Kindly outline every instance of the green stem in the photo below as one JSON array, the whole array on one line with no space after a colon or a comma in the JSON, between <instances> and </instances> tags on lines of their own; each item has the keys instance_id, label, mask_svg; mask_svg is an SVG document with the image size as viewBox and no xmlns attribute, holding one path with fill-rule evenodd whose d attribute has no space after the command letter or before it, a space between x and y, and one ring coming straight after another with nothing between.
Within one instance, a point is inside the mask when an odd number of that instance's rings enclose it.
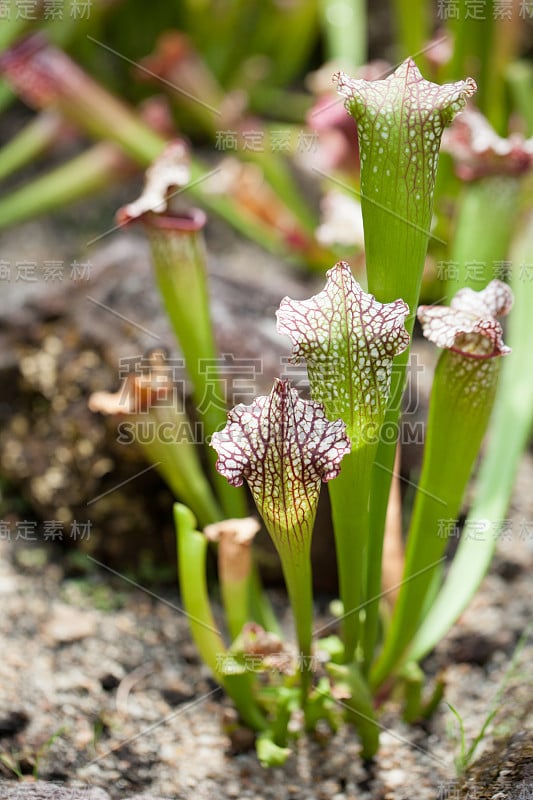
<instances>
[{"instance_id":1,"label":"green stem","mask_svg":"<svg viewBox=\"0 0 533 800\"><path fill-rule=\"evenodd\" d=\"M458 290L466 286L478 291L483 289L492 278L505 278L505 274L497 274L508 253L518 207L520 184L518 178L506 177L487 177L464 186L459 208L455 234L450 255L450 268L454 270L448 277L446 288L448 299L452 298Z\"/></svg>"},{"instance_id":2,"label":"green stem","mask_svg":"<svg viewBox=\"0 0 533 800\"><path fill-rule=\"evenodd\" d=\"M108 143L100 143L43 176L16 190L0 201L0 230L25 221L33 217L56 209L69 204L98 191L108 188L111 180L131 171L132 166L117 148Z\"/></svg>"},{"instance_id":3,"label":"green stem","mask_svg":"<svg viewBox=\"0 0 533 800\"><path fill-rule=\"evenodd\" d=\"M382 571L384 540L385 536L374 536L369 534L368 543L367 571L364 607L364 627L362 637L363 663L365 674L367 674L372 663L378 638L380 623L380 605L383 594L382 589ZM371 489L373 492L372 475L372 469L380 466L374 461L374 465L369 467L371 483ZM382 502L388 504L388 492L383 491ZM385 481L381 481L378 488L385 488ZM370 511L368 517L368 524L370 527ZM372 495L375 501L377 495Z\"/></svg>"},{"instance_id":4,"label":"green stem","mask_svg":"<svg viewBox=\"0 0 533 800\"><path fill-rule=\"evenodd\" d=\"M379 620L379 605L382 587L382 564L385 526L391 483L394 472L395 456L398 445L398 439L400 408L405 382L406 369L409 357L409 348L395 358L392 372L390 402L385 414L375 460L372 468L369 521L369 540L371 544L369 549L367 570L368 578L366 600L366 612L364 639L364 648L367 669L373 655L378 636ZM414 314L405 321L405 326L411 335L414 322ZM405 297L410 308L415 307L418 299L413 304Z\"/></svg>"},{"instance_id":5,"label":"green stem","mask_svg":"<svg viewBox=\"0 0 533 800\"><path fill-rule=\"evenodd\" d=\"M511 251L513 267L512 279L515 301L508 323L507 340L513 352L504 359L485 458L479 473L474 503L466 523L481 527L481 534L462 538L446 580L436 600L411 645L409 656L417 660L425 656L446 633L470 602L489 567L497 542L494 532L504 519L512 494L516 473L521 456L528 443L533 420L533 375L530 366L533 349L533 325L531 321L531 310L533 306L533 272L529 266L533 260L533 217L531 217Z\"/></svg>"},{"instance_id":6,"label":"green stem","mask_svg":"<svg viewBox=\"0 0 533 800\"><path fill-rule=\"evenodd\" d=\"M365 567L368 543L369 502L371 467L376 446L364 446L346 455L342 462L340 474L329 483L339 580L340 597L343 605L342 625L344 648L344 659L346 663L353 660L360 640L360 613L365 595Z\"/></svg>"},{"instance_id":7,"label":"green stem","mask_svg":"<svg viewBox=\"0 0 533 800\"><path fill-rule=\"evenodd\" d=\"M422 692L425 680L424 674L420 667L415 663L411 662L406 664L401 674L401 677L404 683L405 703L403 713L403 718L406 723L413 723L422 717Z\"/></svg>"},{"instance_id":8,"label":"green stem","mask_svg":"<svg viewBox=\"0 0 533 800\"><path fill-rule=\"evenodd\" d=\"M10 141L0 150L0 181L4 179L41 155L56 142L58 137L65 126L64 119L53 112L44 112L35 118L29 123Z\"/></svg>"},{"instance_id":9,"label":"green stem","mask_svg":"<svg viewBox=\"0 0 533 800\"><path fill-rule=\"evenodd\" d=\"M300 551L291 552L289 547L287 551L278 549L290 602L294 617L297 638L299 649L298 656L301 686L301 706L305 709L307 698L312 681L312 661L311 656L313 609L312 579L310 553L307 547Z\"/></svg>"},{"instance_id":10,"label":"green stem","mask_svg":"<svg viewBox=\"0 0 533 800\"><path fill-rule=\"evenodd\" d=\"M251 617L257 622L266 630L281 636L281 629L273 608L268 597L263 589L257 565L254 562L250 579L250 593L249 602Z\"/></svg>"},{"instance_id":11,"label":"green stem","mask_svg":"<svg viewBox=\"0 0 533 800\"><path fill-rule=\"evenodd\" d=\"M190 506L202 526L219 521L223 516L199 461L195 444L187 439L190 428L189 421L184 411L154 406L149 415L137 416L132 423L133 438L138 425L140 443L152 463L156 464L158 469L176 496ZM148 421L155 423L156 437L150 428L148 437L142 436L143 424ZM168 441L164 433L165 425L173 434Z\"/></svg>"},{"instance_id":12,"label":"green stem","mask_svg":"<svg viewBox=\"0 0 533 800\"><path fill-rule=\"evenodd\" d=\"M3 19L0 28L0 52L2 52L14 43L17 39L21 37L31 24L30 21L18 18L14 18Z\"/></svg>"},{"instance_id":13,"label":"green stem","mask_svg":"<svg viewBox=\"0 0 533 800\"><path fill-rule=\"evenodd\" d=\"M425 600L447 544L446 526L454 526L465 490L487 426L495 393L499 364L499 360L493 358L482 361L445 350L439 360L435 374L430 404L424 459L407 542L403 580L382 651L371 673L373 687L379 687L400 662L420 623Z\"/></svg>"},{"instance_id":14,"label":"green stem","mask_svg":"<svg viewBox=\"0 0 533 800\"><path fill-rule=\"evenodd\" d=\"M459 18L448 20L448 26L454 45L452 58L446 67L446 80L455 80L467 74L472 75L478 84L478 91L475 104L496 128L494 113L499 111L492 99L493 94L499 105L503 86L503 73L495 74L492 65L495 49L495 29L500 23L495 21L494 0L488 0L484 4L482 17L476 19L474 15L459 14Z\"/></svg>"},{"instance_id":15,"label":"green stem","mask_svg":"<svg viewBox=\"0 0 533 800\"><path fill-rule=\"evenodd\" d=\"M238 581L227 582L221 581L220 585L222 600L226 617L227 627L232 640L235 640L241 632L243 627L249 620L248 610L250 591L250 583L248 577Z\"/></svg>"},{"instance_id":16,"label":"green stem","mask_svg":"<svg viewBox=\"0 0 533 800\"><path fill-rule=\"evenodd\" d=\"M487 94L487 108L486 115L490 123L499 134L503 136L507 135L509 120L509 88L507 78L507 69L520 55L522 50L523 20L520 13L512 13L509 19L500 19L495 21L495 9L491 8L485 13L490 13L493 17L493 37L489 44L487 59L487 87L491 87Z\"/></svg>"},{"instance_id":17,"label":"green stem","mask_svg":"<svg viewBox=\"0 0 533 800\"><path fill-rule=\"evenodd\" d=\"M337 65L346 70L353 70L365 64L367 60L367 22L366 3L362 0L321 0L320 5L325 42L327 60L332 61Z\"/></svg>"},{"instance_id":18,"label":"green stem","mask_svg":"<svg viewBox=\"0 0 533 800\"><path fill-rule=\"evenodd\" d=\"M204 440L225 426L227 415L225 394L220 377L219 360L212 330L207 281L206 256L202 232L205 219L204 213L196 210L187 215L151 214L146 217L146 229L150 240L157 283L168 315L185 359L186 367L193 385L193 395L197 411L205 427ZM246 502L244 492L236 490L215 469L217 457L214 449L210 448L208 454L212 477L225 514L229 517L240 517L246 515Z\"/></svg>"},{"instance_id":19,"label":"green stem","mask_svg":"<svg viewBox=\"0 0 533 800\"><path fill-rule=\"evenodd\" d=\"M525 135L529 137L533 134L533 63L521 60L508 65L506 75L514 102L514 104L526 123L526 128Z\"/></svg>"},{"instance_id":20,"label":"green stem","mask_svg":"<svg viewBox=\"0 0 533 800\"><path fill-rule=\"evenodd\" d=\"M395 25L400 52L397 54L400 59L409 56L414 57L421 66L423 59L423 50L430 37L430 9L426 0L393 0L393 5L395 17Z\"/></svg>"},{"instance_id":21,"label":"green stem","mask_svg":"<svg viewBox=\"0 0 533 800\"><path fill-rule=\"evenodd\" d=\"M336 684L347 688L349 695L342 703L347 721L354 725L361 740L362 748L361 756L364 760L374 758L379 746L379 737L380 727L377 722L373 704L373 700L368 687L355 664L345 665L339 665L330 662L326 668Z\"/></svg>"},{"instance_id":22,"label":"green stem","mask_svg":"<svg viewBox=\"0 0 533 800\"><path fill-rule=\"evenodd\" d=\"M177 537L178 559L178 568L181 594L185 612L187 616L194 641L204 662L208 665L217 681L231 697L243 721L255 730L265 730L266 722L255 700L251 678L249 674L231 675L224 675L221 667L228 652L215 624L208 596L205 568L207 541L203 535L195 530L196 522L192 513L182 504L174 504L174 515Z\"/></svg>"}]
</instances>

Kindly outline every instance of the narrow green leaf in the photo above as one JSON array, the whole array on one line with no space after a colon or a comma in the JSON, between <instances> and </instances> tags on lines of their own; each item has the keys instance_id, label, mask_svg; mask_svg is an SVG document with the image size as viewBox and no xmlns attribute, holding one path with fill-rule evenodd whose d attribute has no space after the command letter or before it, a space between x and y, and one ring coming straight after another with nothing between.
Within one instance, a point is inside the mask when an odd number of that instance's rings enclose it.
<instances>
[{"instance_id":1,"label":"narrow green leaf","mask_svg":"<svg viewBox=\"0 0 533 800\"><path fill-rule=\"evenodd\" d=\"M37 116L17 133L18 134L0 149L0 180L3 180L32 161L38 158L48 150L57 140L66 126L61 116L51 112L46 112Z\"/></svg>"},{"instance_id":2,"label":"narrow green leaf","mask_svg":"<svg viewBox=\"0 0 533 800\"><path fill-rule=\"evenodd\" d=\"M107 142L101 142L41 176L18 188L0 199L0 231L37 216L75 202L80 199L109 188L110 184L132 171L132 166L118 148Z\"/></svg>"}]
</instances>

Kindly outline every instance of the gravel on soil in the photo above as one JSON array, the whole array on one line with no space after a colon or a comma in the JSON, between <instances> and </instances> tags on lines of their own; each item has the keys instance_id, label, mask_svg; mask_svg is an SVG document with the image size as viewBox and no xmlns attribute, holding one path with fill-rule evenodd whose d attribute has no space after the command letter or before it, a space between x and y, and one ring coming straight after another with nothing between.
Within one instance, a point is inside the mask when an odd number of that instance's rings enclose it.
<instances>
[{"instance_id":1,"label":"gravel on soil","mask_svg":"<svg viewBox=\"0 0 533 800\"><path fill-rule=\"evenodd\" d=\"M46 558L28 557L33 548L14 542L0 541L0 650L0 770L2 799L125 800L141 793L147 798L249 798L253 800L323 800L397 800L459 797L454 770L456 721L444 702L429 722L411 728L401 721L393 700L383 708L380 753L373 764L364 765L359 758L359 746L354 732L346 728L330 739L302 739L284 768L262 769L252 749L234 754L223 723L232 707L199 662L190 637L177 592L132 586L132 579L93 567L83 576L70 575L62 554L47 549ZM530 610L530 586L526 568L531 561L531 542L518 541L500 543L496 562L470 609L427 661L426 668L433 675L444 670L447 699L462 716L467 743L477 736L505 675L517 641L524 630ZM531 688L526 669L533 654L531 643L522 650L519 666L509 681L480 752L492 746L495 736L520 732L531 740ZM68 792L31 782L35 777L68 788ZM503 563L516 565L510 581L501 576ZM531 479L532 460L523 463L521 481ZM272 596L279 609L286 608L282 593ZM26 782L17 784L14 772L19 772Z\"/></svg>"}]
</instances>

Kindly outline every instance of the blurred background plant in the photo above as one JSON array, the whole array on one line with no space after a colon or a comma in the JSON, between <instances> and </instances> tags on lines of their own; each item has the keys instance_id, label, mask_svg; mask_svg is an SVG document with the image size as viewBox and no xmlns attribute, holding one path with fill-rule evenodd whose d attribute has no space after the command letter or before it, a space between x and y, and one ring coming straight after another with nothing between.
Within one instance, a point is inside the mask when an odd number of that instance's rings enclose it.
<instances>
[{"instance_id":1,"label":"blurred background plant","mask_svg":"<svg viewBox=\"0 0 533 800\"><path fill-rule=\"evenodd\" d=\"M0 110L6 111L17 95L38 113L0 150L0 180L12 176L0 205L0 229L95 192L103 192L130 172L146 167L175 133L190 137L195 155L190 193L208 209L226 218L237 229L274 252L293 257L299 264L323 270L333 263L332 254L354 257L356 267L362 268L362 227L357 224L359 175L354 126L333 94L330 75L338 67L365 78L383 77L406 55L413 55L426 77L442 83L471 75L481 88L476 103L500 137L510 131L531 134L533 77L529 55L533 10L526 0L469 2L396 2L367 5L360 0L185 0L179 3L154 2L148 13L141 0L34 0L30 3L8 0L2 5L0 37ZM429 253L439 263L451 258L446 246L452 227L458 227L458 247L465 247L461 233L481 209L499 220L499 254L490 253L493 261L504 260L514 215L517 190L500 191L494 177L463 189L447 158L440 169L435 227ZM51 170L41 158L52 147L65 151L61 164ZM427 268L428 295L439 295L438 274ZM308 191L309 181L302 181L302 169L322 186L320 193ZM39 162L38 178L21 171L26 164ZM472 261L468 253L453 253L456 262ZM76 155L71 158L73 138L79 142ZM101 143L88 148L86 136Z\"/></svg>"},{"instance_id":2,"label":"blurred background plant","mask_svg":"<svg viewBox=\"0 0 533 800\"><path fill-rule=\"evenodd\" d=\"M143 172L177 135L190 140L190 174L178 192L270 251L293 261L303 270L327 270L339 257L348 258L361 283L365 284L360 172L355 124L332 89L331 74L339 68L367 81L386 77L407 54L413 57L426 78L442 84L472 76L479 86L473 104L445 135L436 188L432 228L422 281L422 299L429 303L441 302L465 286L480 290L493 278L509 281L516 297L505 340L513 351L502 368L486 450L468 522L500 525L508 508L519 459L529 439L533 417L533 374L529 367L533 343L533 244L531 163L533 158L533 68L532 59L533 3L523 0L442 0L366 4L358 0L189 0L178 3L152 2L148 10L143 0L35 1L12 0L1 4L0 51L0 110L8 116L17 97L36 112L0 150L0 177L6 188L0 203L0 230L99 192L103 193L129 175ZM432 604L413 639L409 654L412 664L421 660L461 613L487 569L498 537L488 535L480 540L464 536L450 571L433 586ZM217 501L230 513L219 483L218 496L194 510L203 523L218 519ZM45 157L52 147L59 153L60 165L51 167ZM187 303L183 288L166 286L162 295L174 293ZM194 507L182 485L175 486L177 496ZM420 688L419 676L403 675L406 684ZM396 298L383 297L370 285L380 303ZM212 491L195 483L199 495ZM385 514L386 496L378 516Z\"/></svg>"}]
</instances>

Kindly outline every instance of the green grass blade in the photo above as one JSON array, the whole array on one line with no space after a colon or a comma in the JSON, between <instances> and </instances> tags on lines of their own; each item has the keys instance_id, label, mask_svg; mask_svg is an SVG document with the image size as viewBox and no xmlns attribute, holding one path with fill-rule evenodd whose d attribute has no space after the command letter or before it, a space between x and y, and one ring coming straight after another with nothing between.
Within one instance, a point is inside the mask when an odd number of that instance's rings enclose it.
<instances>
[{"instance_id":1,"label":"green grass blade","mask_svg":"<svg viewBox=\"0 0 533 800\"><path fill-rule=\"evenodd\" d=\"M65 125L60 116L52 112L44 112L34 118L0 149L0 180L3 180L42 155L55 143Z\"/></svg>"},{"instance_id":2,"label":"green grass blade","mask_svg":"<svg viewBox=\"0 0 533 800\"><path fill-rule=\"evenodd\" d=\"M518 206L520 182L517 178L506 176L489 176L464 186L459 208L453 244L450 255L450 264L455 273L449 275L445 293L450 301L458 290L466 286L478 291L482 290L492 278L503 278L498 272L498 267L505 263L513 233Z\"/></svg>"},{"instance_id":3,"label":"green grass blade","mask_svg":"<svg viewBox=\"0 0 533 800\"><path fill-rule=\"evenodd\" d=\"M334 62L347 70L352 70L365 64L367 60L367 31L366 4L365 0L321 0L320 7L327 59Z\"/></svg>"}]
</instances>

